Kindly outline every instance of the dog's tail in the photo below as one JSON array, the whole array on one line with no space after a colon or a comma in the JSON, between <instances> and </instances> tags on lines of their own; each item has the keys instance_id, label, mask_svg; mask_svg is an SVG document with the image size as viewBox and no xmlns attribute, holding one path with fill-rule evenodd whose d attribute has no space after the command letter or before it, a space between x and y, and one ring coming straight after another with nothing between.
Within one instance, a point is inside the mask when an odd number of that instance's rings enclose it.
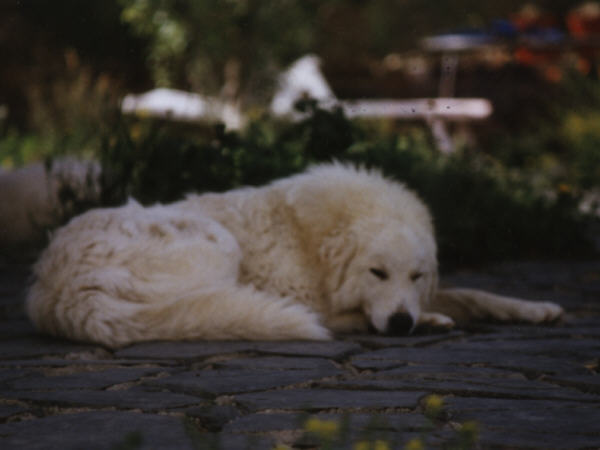
<instances>
[{"instance_id":1,"label":"dog's tail","mask_svg":"<svg viewBox=\"0 0 600 450\"><path fill-rule=\"evenodd\" d=\"M192 290L169 299L165 297L142 303L119 298L99 288L92 288L75 293L70 299L48 299L48 292L38 285L34 285L30 291L27 302L27 311L34 324L42 331L58 336L101 344L110 347L120 347L134 342L154 340L190 340L195 339L228 340L238 339L251 340L274 340L297 339L324 340L330 338L330 332L320 324L318 315L307 308L288 299L276 298L257 290L251 286L225 286Z\"/></svg>"}]
</instances>

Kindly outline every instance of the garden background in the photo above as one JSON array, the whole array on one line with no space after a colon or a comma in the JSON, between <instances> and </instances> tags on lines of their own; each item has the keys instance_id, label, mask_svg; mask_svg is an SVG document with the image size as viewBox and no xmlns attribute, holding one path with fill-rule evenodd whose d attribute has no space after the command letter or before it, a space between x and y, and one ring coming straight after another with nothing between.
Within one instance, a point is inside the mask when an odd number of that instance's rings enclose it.
<instances>
[{"instance_id":1,"label":"garden background","mask_svg":"<svg viewBox=\"0 0 600 450\"><path fill-rule=\"evenodd\" d=\"M300 171L312 163L335 160L381 168L387 175L405 182L429 204L435 220L443 269L513 259L576 259L597 257L600 178L600 88L597 63L600 54L592 44L581 50L575 43L598 38L593 27L582 37L569 21L580 12L592 26L600 15L600 7L589 4L579 9L569 0L548 0L529 5L513 0L491 5L469 0L427 2L382 0L367 2L332 0L288 0L268 3L255 0L129 0L79 1L5 0L0 5L0 170L6 173L40 160L50 168L54 160L68 155L102 164L101 195L90 200L64 188L59 194L65 206L57 223L92 206L121 204L131 195L146 204L176 200L189 191L224 190L243 185L256 185ZM428 127L420 121L376 120L349 120L340 109L323 109L309 98L297 104L306 114L297 122L273 116L268 109L280 73L305 54L317 54L335 95L343 99L436 97L442 68L421 46L423 37L450 32L471 35L481 33L505 39L501 54L485 51L465 57L457 72L455 96L488 98L495 108L492 117L474 126L469 141L456 140L456 150L448 156L439 152ZM233 131L213 122L181 123L122 114L119 106L125 94L143 92L160 86L217 97L240 107L246 119L245 127ZM521 37L557 39L555 46L534 49L522 47ZM512 25L514 35L506 37L505 24Z\"/></svg>"}]
</instances>

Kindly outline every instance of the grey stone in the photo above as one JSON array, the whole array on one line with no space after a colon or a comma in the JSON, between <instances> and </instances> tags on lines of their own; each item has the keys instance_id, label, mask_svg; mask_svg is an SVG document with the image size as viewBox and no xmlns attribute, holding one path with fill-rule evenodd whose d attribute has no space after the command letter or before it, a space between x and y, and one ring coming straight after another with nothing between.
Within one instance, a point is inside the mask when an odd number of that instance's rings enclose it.
<instances>
[{"instance_id":1,"label":"grey stone","mask_svg":"<svg viewBox=\"0 0 600 450\"><path fill-rule=\"evenodd\" d=\"M395 391L411 391L415 390L424 391L440 394L451 394L465 396L470 395L525 399L554 399L589 402L600 401L600 396L582 393L574 389L562 387L534 380L473 378L463 380L397 379L365 378L338 382L327 382L319 385L325 388L382 390Z\"/></svg>"},{"instance_id":2,"label":"grey stone","mask_svg":"<svg viewBox=\"0 0 600 450\"><path fill-rule=\"evenodd\" d=\"M434 448L446 448L445 444L449 439L440 436L441 432L436 431L431 433L403 432L397 432L377 430L365 432L350 430L347 434L336 441L334 448L348 450L360 448L358 445L359 442L367 448L372 449L378 448L377 441L384 441L388 446L383 448L402 449L406 448L409 441L418 439L423 444L423 448L429 449ZM321 438L310 433L304 433L301 437L294 442L293 447L301 449L328 448Z\"/></svg>"},{"instance_id":3,"label":"grey stone","mask_svg":"<svg viewBox=\"0 0 600 450\"><path fill-rule=\"evenodd\" d=\"M549 400L533 400L499 399L494 399L478 397L468 397L448 396L444 398L444 407L452 413L459 412L481 412L492 411L513 410L523 408L527 410L546 410L551 411L557 409L571 410L582 406L581 404L571 401ZM587 409L593 407L593 405L584 405Z\"/></svg>"},{"instance_id":4,"label":"grey stone","mask_svg":"<svg viewBox=\"0 0 600 450\"><path fill-rule=\"evenodd\" d=\"M112 406L122 409L140 409L146 411L151 411L181 407L198 405L202 403L202 399L192 396L177 393L148 391L143 389L130 388L126 390L90 391L84 390L42 391L8 391L0 392L0 396L7 398L29 401L47 405L93 407L108 407Z\"/></svg>"},{"instance_id":5,"label":"grey stone","mask_svg":"<svg viewBox=\"0 0 600 450\"><path fill-rule=\"evenodd\" d=\"M262 410L273 408L288 410L313 411L336 408L343 409L371 409L375 410L383 408L414 408L425 392L385 392L350 390L320 389L286 389L264 392L235 395L235 401L252 411Z\"/></svg>"},{"instance_id":6,"label":"grey stone","mask_svg":"<svg viewBox=\"0 0 600 450\"><path fill-rule=\"evenodd\" d=\"M41 359L32 359L0 360L0 367L13 368L17 367L32 368L43 368L75 366L105 366L109 367L120 366L139 366L150 365L158 367L168 367L177 365L176 361L159 359L150 360L138 359L66 359L45 358Z\"/></svg>"},{"instance_id":7,"label":"grey stone","mask_svg":"<svg viewBox=\"0 0 600 450\"><path fill-rule=\"evenodd\" d=\"M18 405L4 404L0 404L0 419L3 420L7 419L11 416L25 412L29 409L26 408Z\"/></svg>"},{"instance_id":8,"label":"grey stone","mask_svg":"<svg viewBox=\"0 0 600 450\"><path fill-rule=\"evenodd\" d=\"M194 446L198 450L213 450L217 449L228 450L242 450L273 449L276 443L273 439L267 436L218 433L202 433L193 435Z\"/></svg>"},{"instance_id":9,"label":"grey stone","mask_svg":"<svg viewBox=\"0 0 600 450\"><path fill-rule=\"evenodd\" d=\"M317 369L312 370L267 371L261 370L219 370L186 372L155 380L150 380L145 384L188 393L219 395L270 389L295 384L316 380L342 373L336 369Z\"/></svg>"},{"instance_id":10,"label":"grey stone","mask_svg":"<svg viewBox=\"0 0 600 450\"><path fill-rule=\"evenodd\" d=\"M0 339L17 338L32 336L36 334L36 331L30 321L25 319L21 320L14 319L9 321L0 321Z\"/></svg>"},{"instance_id":11,"label":"grey stone","mask_svg":"<svg viewBox=\"0 0 600 450\"><path fill-rule=\"evenodd\" d=\"M429 364L448 364L452 365L469 364L494 364L504 367L511 367L511 361L521 362L525 358L539 357L545 355L556 359L560 357L570 363L578 361L585 361L600 353L600 342L591 339L569 340L562 340L556 339L548 340L542 340L507 342L463 342L449 345L420 348L387 348L359 354L351 359L351 363L358 368L373 368L377 369L393 367L408 363Z\"/></svg>"},{"instance_id":12,"label":"grey stone","mask_svg":"<svg viewBox=\"0 0 600 450\"><path fill-rule=\"evenodd\" d=\"M332 414L322 413L311 415L304 413L256 413L239 418L226 425L223 430L232 433L249 433L291 430L300 430L304 428L306 421L310 418L316 418L322 421L335 421L340 428L346 427L356 432L365 430L394 431L422 431L431 427L431 422L421 415L413 413L397 414L362 414L358 413L344 414Z\"/></svg>"},{"instance_id":13,"label":"grey stone","mask_svg":"<svg viewBox=\"0 0 600 450\"><path fill-rule=\"evenodd\" d=\"M450 365L409 365L387 370L377 371L377 378L407 378L413 380L417 379L446 380L485 379L493 380L499 378L511 378L524 380L526 377L521 374L507 370L494 368L482 367L448 366Z\"/></svg>"},{"instance_id":14,"label":"grey stone","mask_svg":"<svg viewBox=\"0 0 600 450\"><path fill-rule=\"evenodd\" d=\"M115 449L119 447L151 450L192 449L196 448L187 432L182 420L174 417L115 411L97 412L66 414L0 425L0 447L4 450L38 449L45 450Z\"/></svg>"},{"instance_id":15,"label":"grey stone","mask_svg":"<svg viewBox=\"0 0 600 450\"><path fill-rule=\"evenodd\" d=\"M443 346L442 349L452 352L471 351L488 351L492 350L496 353L509 354L514 353L540 355L555 357L564 356L571 358L590 355L593 356L600 354L600 340L596 339L574 338L564 339L551 338L553 339L526 339L495 342L462 342Z\"/></svg>"},{"instance_id":16,"label":"grey stone","mask_svg":"<svg viewBox=\"0 0 600 450\"><path fill-rule=\"evenodd\" d=\"M446 406L453 421L461 422L474 420L479 423L482 430L481 440L482 444L523 447L546 448L570 448L593 447L600 445L600 435L597 431L600 404L589 405L567 402L539 400L518 401L498 399L462 398L446 398Z\"/></svg>"},{"instance_id":17,"label":"grey stone","mask_svg":"<svg viewBox=\"0 0 600 450\"><path fill-rule=\"evenodd\" d=\"M74 374L53 376L38 374L9 382L10 387L17 390L22 390L35 389L40 390L53 389L57 390L74 389L100 389L109 387L113 385L135 380L145 376L157 373L160 369L118 368L113 369L82 372Z\"/></svg>"},{"instance_id":18,"label":"grey stone","mask_svg":"<svg viewBox=\"0 0 600 450\"><path fill-rule=\"evenodd\" d=\"M172 342L152 342L137 344L122 349L115 352L115 357L120 358L166 359L177 360L197 359L204 358L215 355L233 354L243 352L249 352L252 348L252 342L224 341L205 341L183 342Z\"/></svg>"},{"instance_id":19,"label":"grey stone","mask_svg":"<svg viewBox=\"0 0 600 450\"><path fill-rule=\"evenodd\" d=\"M323 358L303 357L264 356L258 356L256 357L241 357L215 363L213 364L218 367L242 369L289 369L293 370L302 369L333 369L337 366L331 361Z\"/></svg>"},{"instance_id":20,"label":"grey stone","mask_svg":"<svg viewBox=\"0 0 600 450\"><path fill-rule=\"evenodd\" d=\"M447 332L398 337L385 336L379 335L353 335L345 338L371 348L400 347L421 347L446 341L456 339L465 335L463 331L457 330L453 330Z\"/></svg>"},{"instance_id":21,"label":"grey stone","mask_svg":"<svg viewBox=\"0 0 600 450\"><path fill-rule=\"evenodd\" d=\"M340 360L354 353L362 351L362 347L354 342L334 341L289 341L287 342L266 342L256 343L252 350L261 353L280 355L303 356L327 358L336 360Z\"/></svg>"},{"instance_id":22,"label":"grey stone","mask_svg":"<svg viewBox=\"0 0 600 450\"><path fill-rule=\"evenodd\" d=\"M114 354L118 358L143 358L194 359L205 358L210 356L252 352L279 355L306 356L340 359L351 353L360 351L361 347L355 343L339 341L318 342L312 341L253 342L227 341L199 341L197 342L156 342L139 344L119 350Z\"/></svg>"},{"instance_id":23,"label":"grey stone","mask_svg":"<svg viewBox=\"0 0 600 450\"><path fill-rule=\"evenodd\" d=\"M244 416L237 419L226 425L223 429L224 432L231 433L262 433L266 432L301 429L303 426L303 416L299 414L289 413L258 413Z\"/></svg>"},{"instance_id":24,"label":"grey stone","mask_svg":"<svg viewBox=\"0 0 600 450\"><path fill-rule=\"evenodd\" d=\"M198 407L189 408L185 410L186 416L191 417L198 421L202 427L210 431L220 431L224 425L241 416L242 414L238 409L231 405L213 405L211 404Z\"/></svg>"},{"instance_id":25,"label":"grey stone","mask_svg":"<svg viewBox=\"0 0 600 450\"><path fill-rule=\"evenodd\" d=\"M477 419L488 428L533 431L539 433L566 434L578 434L580 429L592 430L598 423L598 408L580 406L576 408L550 408L542 409L528 408L527 402L521 402L518 407L513 409L489 410L474 415L470 413L456 413L452 415L453 420L463 421Z\"/></svg>"},{"instance_id":26,"label":"grey stone","mask_svg":"<svg viewBox=\"0 0 600 450\"><path fill-rule=\"evenodd\" d=\"M457 350L449 348L445 348L437 347L417 348L387 348L359 354L351 359L352 366L362 369L380 369L396 367L409 363L428 364L448 364L453 365L464 364L487 363L495 361L499 358L498 354L489 350L480 349L476 350Z\"/></svg>"},{"instance_id":27,"label":"grey stone","mask_svg":"<svg viewBox=\"0 0 600 450\"><path fill-rule=\"evenodd\" d=\"M14 369L10 368L8 369L0 369L0 385L5 384L12 380L19 379L23 377L36 373L30 370Z\"/></svg>"},{"instance_id":28,"label":"grey stone","mask_svg":"<svg viewBox=\"0 0 600 450\"><path fill-rule=\"evenodd\" d=\"M510 370L521 372L531 377L538 377L547 374L569 374L580 373L585 371L583 364L574 362L566 358L561 359L542 356L528 355L520 355L512 355L504 359L500 359L490 362L490 366Z\"/></svg>"},{"instance_id":29,"label":"grey stone","mask_svg":"<svg viewBox=\"0 0 600 450\"><path fill-rule=\"evenodd\" d=\"M567 433L539 432L534 429L522 429L518 430L510 429L497 430L482 426L478 441L480 445L486 448L525 448L548 449L591 449L600 447L600 436L572 433Z\"/></svg>"},{"instance_id":30,"label":"grey stone","mask_svg":"<svg viewBox=\"0 0 600 450\"><path fill-rule=\"evenodd\" d=\"M95 346L74 343L69 341L65 341L45 336L34 336L11 340L0 341L0 359L18 358L39 357L49 355L65 355L69 353L87 350L93 350Z\"/></svg>"},{"instance_id":31,"label":"grey stone","mask_svg":"<svg viewBox=\"0 0 600 450\"><path fill-rule=\"evenodd\" d=\"M589 392L597 394L600 394L600 376L597 374L574 375L562 375L555 377L550 377L544 378L549 382L551 382L566 386L572 386L583 392Z\"/></svg>"},{"instance_id":32,"label":"grey stone","mask_svg":"<svg viewBox=\"0 0 600 450\"><path fill-rule=\"evenodd\" d=\"M577 387L581 391L595 392L597 381L594 375L590 375L588 370L582 366L562 360L543 357L524 357L514 358L504 363L493 364L489 367L476 367L444 365L408 365L388 370L381 370L377 372L377 377L386 378L400 378L444 380L485 379L492 381L496 378L510 378L524 380L530 378L541 378L547 382ZM561 373L560 378L543 375Z\"/></svg>"},{"instance_id":33,"label":"grey stone","mask_svg":"<svg viewBox=\"0 0 600 450\"><path fill-rule=\"evenodd\" d=\"M592 326L579 326L575 325L565 326L523 325L504 325L502 326L490 326L491 333L474 336L469 340L473 342L486 341L503 341L508 342L529 339L560 338L596 338L600 337L600 328Z\"/></svg>"}]
</instances>

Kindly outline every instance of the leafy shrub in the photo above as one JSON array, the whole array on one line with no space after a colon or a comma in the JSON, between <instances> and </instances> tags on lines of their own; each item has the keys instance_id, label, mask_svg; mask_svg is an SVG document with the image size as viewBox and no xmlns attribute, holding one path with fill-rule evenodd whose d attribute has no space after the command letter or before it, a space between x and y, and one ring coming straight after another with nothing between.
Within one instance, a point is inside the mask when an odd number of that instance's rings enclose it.
<instances>
[{"instance_id":1,"label":"leafy shrub","mask_svg":"<svg viewBox=\"0 0 600 450\"><path fill-rule=\"evenodd\" d=\"M168 202L181 198L186 192L221 191L244 185L259 185L276 178L296 173L311 164L334 159L381 168L386 175L402 181L418 193L430 207L436 224L441 260L444 265L468 265L507 259L578 257L590 255L592 247L587 237L589 220L577 212L578 199L571 191L563 189L550 196L536 189L527 178L516 174L489 158L462 152L450 157L443 156L434 149L426 133L419 130L400 136L373 134L366 128L349 122L340 111L326 112L309 105L313 112L304 120L295 124L279 124L266 118L254 121L243 134L228 132L220 126L201 134L186 134L165 123L121 122L116 133L104 139L103 154L105 204L122 203L127 196L133 196L143 203Z\"/></svg>"}]
</instances>

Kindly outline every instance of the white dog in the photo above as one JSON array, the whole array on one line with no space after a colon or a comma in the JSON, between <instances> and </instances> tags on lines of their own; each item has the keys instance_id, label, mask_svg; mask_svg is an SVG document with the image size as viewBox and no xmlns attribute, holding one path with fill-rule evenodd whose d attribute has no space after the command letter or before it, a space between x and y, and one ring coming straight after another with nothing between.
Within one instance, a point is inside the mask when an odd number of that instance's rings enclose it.
<instances>
[{"instance_id":1,"label":"white dog","mask_svg":"<svg viewBox=\"0 0 600 450\"><path fill-rule=\"evenodd\" d=\"M34 268L35 280L27 299L27 312L39 329L52 334L114 347L145 340L214 339L303 339L320 340L331 338L331 332L356 332L373 328L382 333L407 334L420 324L447 327L475 318L537 322L556 320L563 312L557 304L522 301L468 289L438 290L436 248L430 214L421 201L405 187L371 171L335 164L315 167L309 171L259 188L244 188L220 194L191 195L178 203L145 208L133 201L120 208L89 210L58 231Z\"/></svg>"}]
</instances>

